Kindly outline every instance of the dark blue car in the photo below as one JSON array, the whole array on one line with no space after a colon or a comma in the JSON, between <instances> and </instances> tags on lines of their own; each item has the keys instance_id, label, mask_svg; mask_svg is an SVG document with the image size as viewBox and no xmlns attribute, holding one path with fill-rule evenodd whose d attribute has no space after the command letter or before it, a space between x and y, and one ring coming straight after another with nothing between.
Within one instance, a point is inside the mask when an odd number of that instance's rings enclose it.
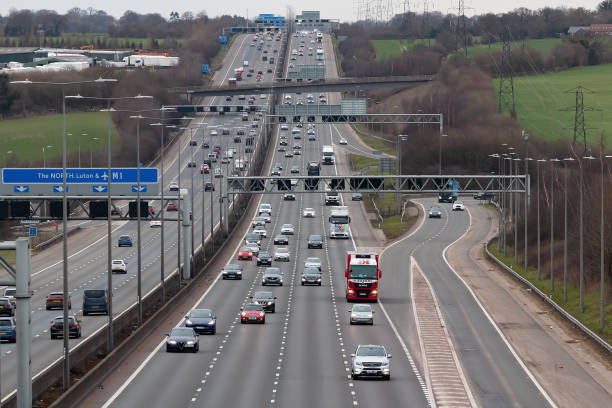
<instances>
[{"instance_id":1,"label":"dark blue car","mask_svg":"<svg viewBox=\"0 0 612 408\"><path fill-rule=\"evenodd\" d=\"M121 235L118 240L118 245L119 247L126 246L132 247L132 241L130 236L128 235Z\"/></svg>"},{"instance_id":2,"label":"dark blue car","mask_svg":"<svg viewBox=\"0 0 612 408\"><path fill-rule=\"evenodd\" d=\"M191 328L198 334L216 334L216 317L210 309L193 309L186 317L186 327Z\"/></svg>"},{"instance_id":3,"label":"dark blue car","mask_svg":"<svg viewBox=\"0 0 612 408\"><path fill-rule=\"evenodd\" d=\"M106 289L90 289L84 290L83 299L83 315L86 316L92 313L97 313L108 314L108 298Z\"/></svg>"},{"instance_id":4,"label":"dark blue car","mask_svg":"<svg viewBox=\"0 0 612 408\"><path fill-rule=\"evenodd\" d=\"M178 328L173 328L171 332L167 334L166 345L166 352L175 351L190 351L194 353L199 352L199 341L198 336L192 328L182 327L176 327Z\"/></svg>"},{"instance_id":5,"label":"dark blue car","mask_svg":"<svg viewBox=\"0 0 612 408\"><path fill-rule=\"evenodd\" d=\"M14 317L4 317L0 319L0 341L7 341L10 343L16 343L16 325Z\"/></svg>"}]
</instances>

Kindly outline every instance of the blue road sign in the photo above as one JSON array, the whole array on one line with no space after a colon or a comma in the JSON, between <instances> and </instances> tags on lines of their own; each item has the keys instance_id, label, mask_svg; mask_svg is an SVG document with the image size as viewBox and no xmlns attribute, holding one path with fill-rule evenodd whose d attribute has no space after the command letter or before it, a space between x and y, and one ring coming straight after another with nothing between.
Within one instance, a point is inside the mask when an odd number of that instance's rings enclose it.
<instances>
[{"instance_id":1,"label":"blue road sign","mask_svg":"<svg viewBox=\"0 0 612 408\"><path fill-rule=\"evenodd\" d=\"M5 184L57 184L62 182L63 178L63 170L60 168L44 168L40 169L30 168L4 168L2 171L2 182ZM66 182L69 184L83 184L106 183L109 177L107 168L68 168L67 173ZM111 183L116 184L133 184L137 183L137 168L115 168L111 170ZM154 168L140 168L140 179L141 183L158 183L158 170Z\"/></svg>"},{"instance_id":2,"label":"blue road sign","mask_svg":"<svg viewBox=\"0 0 612 408\"><path fill-rule=\"evenodd\" d=\"M208 73L210 69L209 66L209 64L202 64L202 73Z\"/></svg>"},{"instance_id":3,"label":"blue road sign","mask_svg":"<svg viewBox=\"0 0 612 408\"><path fill-rule=\"evenodd\" d=\"M57 186L53 186L53 192L56 193L62 193L64 191L63 186L64 185L61 185ZM67 193L69 191L69 187L67 185L66 190Z\"/></svg>"},{"instance_id":4,"label":"blue road sign","mask_svg":"<svg viewBox=\"0 0 612 408\"><path fill-rule=\"evenodd\" d=\"M147 190L147 186L145 185L141 185L140 188L140 193L148 191ZM132 192L137 193L138 191L138 185L132 185Z\"/></svg>"},{"instance_id":5,"label":"blue road sign","mask_svg":"<svg viewBox=\"0 0 612 408\"><path fill-rule=\"evenodd\" d=\"M18 185L14 186L14 192L17 193L28 193L29 191L29 186L27 185Z\"/></svg>"},{"instance_id":6,"label":"blue road sign","mask_svg":"<svg viewBox=\"0 0 612 408\"><path fill-rule=\"evenodd\" d=\"M29 237L37 237L37 228L35 227L29 227Z\"/></svg>"},{"instance_id":7,"label":"blue road sign","mask_svg":"<svg viewBox=\"0 0 612 408\"><path fill-rule=\"evenodd\" d=\"M93 193L103 193L108 191L108 189L107 185L93 185L92 188Z\"/></svg>"}]
</instances>

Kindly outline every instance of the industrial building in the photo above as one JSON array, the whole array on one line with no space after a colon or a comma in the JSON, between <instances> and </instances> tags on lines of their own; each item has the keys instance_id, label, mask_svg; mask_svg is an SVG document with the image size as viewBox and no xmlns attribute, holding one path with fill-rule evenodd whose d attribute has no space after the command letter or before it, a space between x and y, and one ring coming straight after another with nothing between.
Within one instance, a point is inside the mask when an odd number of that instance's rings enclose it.
<instances>
[{"instance_id":1,"label":"industrial building","mask_svg":"<svg viewBox=\"0 0 612 408\"><path fill-rule=\"evenodd\" d=\"M330 33L331 31L339 29L339 19L321 19L320 15L320 11L302 11L302 13L296 16L294 21L295 25L295 30L298 31L304 30L311 31L314 29L316 29L324 33Z\"/></svg>"}]
</instances>

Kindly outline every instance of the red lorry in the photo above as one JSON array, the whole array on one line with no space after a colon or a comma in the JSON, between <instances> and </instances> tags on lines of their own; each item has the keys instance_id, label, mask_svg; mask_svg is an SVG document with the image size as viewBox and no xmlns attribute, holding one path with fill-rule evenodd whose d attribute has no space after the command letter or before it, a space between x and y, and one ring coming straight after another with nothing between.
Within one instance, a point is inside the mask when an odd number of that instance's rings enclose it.
<instances>
[{"instance_id":1,"label":"red lorry","mask_svg":"<svg viewBox=\"0 0 612 408\"><path fill-rule=\"evenodd\" d=\"M379 280L381 279L382 273L379 267L379 255L374 252L367 252L349 251L347 254L347 267L345 272L346 282L346 297L347 301L371 301L376 302L379 294Z\"/></svg>"}]
</instances>

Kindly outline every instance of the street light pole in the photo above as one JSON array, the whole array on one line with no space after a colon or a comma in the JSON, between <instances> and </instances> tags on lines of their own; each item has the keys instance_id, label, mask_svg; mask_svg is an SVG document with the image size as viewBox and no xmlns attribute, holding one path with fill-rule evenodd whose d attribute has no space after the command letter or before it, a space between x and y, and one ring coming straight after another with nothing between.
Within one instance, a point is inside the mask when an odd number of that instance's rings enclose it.
<instances>
[{"instance_id":1,"label":"street light pole","mask_svg":"<svg viewBox=\"0 0 612 408\"><path fill-rule=\"evenodd\" d=\"M518 229L519 207L518 192L514 192L514 199L515 203L514 207L515 211L514 236L514 252L515 264L518 265ZM513 159L518 162L515 165L515 169L514 186L515 190L518 186L519 166L520 158Z\"/></svg>"},{"instance_id":2,"label":"street light pole","mask_svg":"<svg viewBox=\"0 0 612 408\"><path fill-rule=\"evenodd\" d=\"M568 221L567 217L568 211L567 195L568 189L567 181L568 175L568 169L566 166L564 169L564 254L563 277L563 296L564 302L567 302L567 280L568 276L567 272L568 258L567 246L568 236ZM575 160L570 157L568 158L564 158L563 160L569 163Z\"/></svg>"},{"instance_id":3,"label":"street light pole","mask_svg":"<svg viewBox=\"0 0 612 408\"><path fill-rule=\"evenodd\" d=\"M550 266L551 274L550 272L551 288L551 293L555 292L554 291L554 163L561 161L555 158L550 160L551 166L551 220L550 243Z\"/></svg>"},{"instance_id":4,"label":"street light pole","mask_svg":"<svg viewBox=\"0 0 612 408\"><path fill-rule=\"evenodd\" d=\"M142 324L142 281L141 276L142 278L141 235L141 181L140 145L140 116L137 120L136 135L137 165L137 239L138 243L137 260L137 295L138 311L137 322L139 328Z\"/></svg>"},{"instance_id":5,"label":"street light pole","mask_svg":"<svg viewBox=\"0 0 612 408\"><path fill-rule=\"evenodd\" d=\"M90 146L90 168L93 168L93 146ZM95 137L93 137L92 140L95 141L99 140L99 138Z\"/></svg>"},{"instance_id":6,"label":"street light pole","mask_svg":"<svg viewBox=\"0 0 612 408\"><path fill-rule=\"evenodd\" d=\"M525 157L524 170L525 177L524 184L525 182L524 205L524 264L525 272L528 273L528 210L529 182L529 178L528 163L530 159L528 155L529 152L528 147L529 135L527 132L523 132L523 137L525 141Z\"/></svg>"},{"instance_id":7,"label":"street light pole","mask_svg":"<svg viewBox=\"0 0 612 408\"><path fill-rule=\"evenodd\" d=\"M537 208L537 277L538 281L541 280L541 233L540 224L541 226L540 219L541 221L540 212L540 163L547 161L544 159L538 159L537 162L537 199L536 197L537 203L536 202Z\"/></svg>"},{"instance_id":8,"label":"street light pole","mask_svg":"<svg viewBox=\"0 0 612 408\"><path fill-rule=\"evenodd\" d=\"M78 165L80 169L81 167L81 137L79 136L87 136L87 133L82 133L79 135L78 142Z\"/></svg>"}]
</instances>

